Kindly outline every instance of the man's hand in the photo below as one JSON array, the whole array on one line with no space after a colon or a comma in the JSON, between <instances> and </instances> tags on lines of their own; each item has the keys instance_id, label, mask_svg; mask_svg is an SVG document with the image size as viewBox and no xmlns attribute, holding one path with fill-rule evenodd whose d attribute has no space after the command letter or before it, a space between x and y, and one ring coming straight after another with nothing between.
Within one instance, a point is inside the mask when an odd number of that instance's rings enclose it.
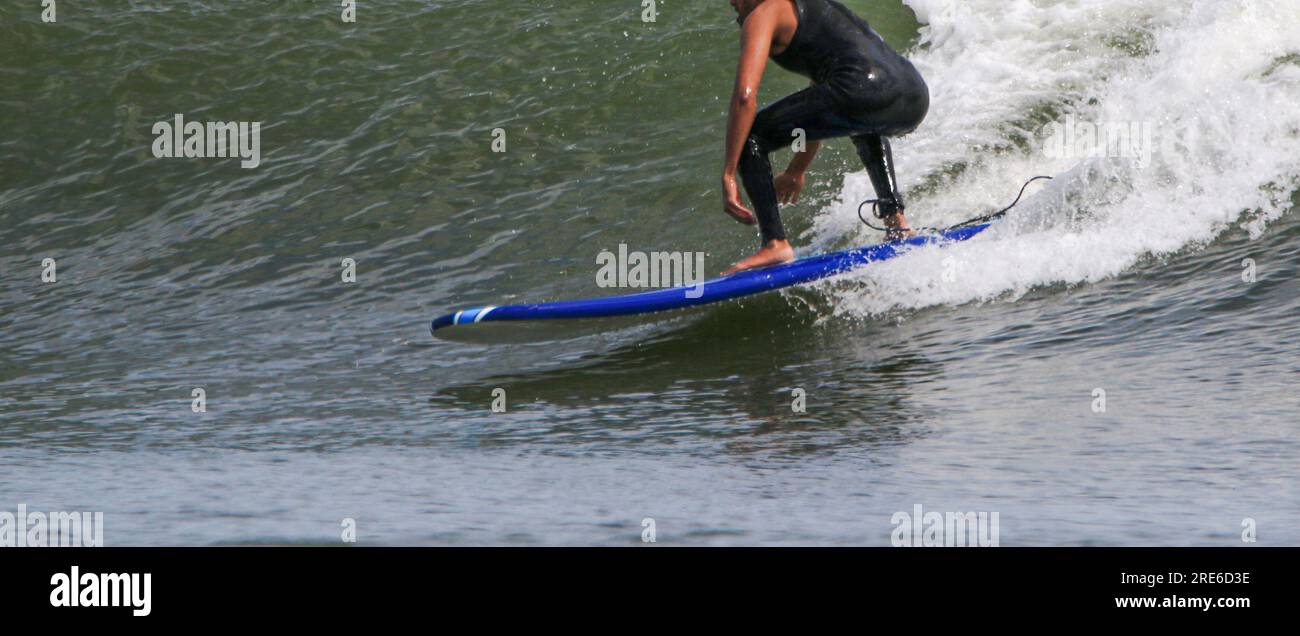
<instances>
[{"instance_id":1,"label":"man's hand","mask_svg":"<svg viewBox=\"0 0 1300 636\"><path fill-rule=\"evenodd\" d=\"M757 219L751 211L745 207L741 200L735 176L731 174L724 174L722 181L724 211L741 223L747 225L753 225L757 223Z\"/></svg>"},{"instance_id":2,"label":"man's hand","mask_svg":"<svg viewBox=\"0 0 1300 636\"><path fill-rule=\"evenodd\" d=\"M804 172L792 172L788 170L781 173L774 178L774 184L779 201L784 204L796 203L804 185Z\"/></svg>"}]
</instances>

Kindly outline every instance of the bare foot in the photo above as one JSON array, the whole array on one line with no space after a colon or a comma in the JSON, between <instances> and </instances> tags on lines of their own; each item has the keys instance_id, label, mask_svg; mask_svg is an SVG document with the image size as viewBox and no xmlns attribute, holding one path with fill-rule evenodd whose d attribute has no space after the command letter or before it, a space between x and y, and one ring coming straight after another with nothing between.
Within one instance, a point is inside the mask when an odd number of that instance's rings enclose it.
<instances>
[{"instance_id":1,"label":"bare foot","mask_svg":"<svg viewBox=\"0 0 1300 636\"><path fill-rule=\"evenodd\" d=\"M794 259L794 252L787 240L774 240L769 242L761 248L753 255L736 263L721 273L724 276L741 271L789 262Z\"/></svg>"},{"instance_id":2,"label":"bare foot","mask_svg":"<svg viewBox=\"0 0 1300 636\"><path fill-rule=\"evenodd\" d=\"M895 216L884 218L884 222L887 229L886 236L886 241L899 241L916 236L916 233L910 227L903 212L899 211Z\"/></svg>"}]
</instances>

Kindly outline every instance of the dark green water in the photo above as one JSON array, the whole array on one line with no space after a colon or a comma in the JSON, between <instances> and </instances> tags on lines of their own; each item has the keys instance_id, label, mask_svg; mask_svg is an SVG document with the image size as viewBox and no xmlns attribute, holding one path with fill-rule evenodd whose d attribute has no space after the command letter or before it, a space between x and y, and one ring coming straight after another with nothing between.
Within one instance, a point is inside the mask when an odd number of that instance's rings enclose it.
<instances>
[{"instance_id":1,"label":"dark green water","mask_svg":"<svg viewBox=\"0 0 1300 636\"><path fill-rule=\"evenodd\" d=\"M887 544L897 510L999 511L1002 544L1239 544L1242 519L1256 519L1261 543L1297 543L1300 224L1292 211L1300 168L1296 7L1286 2L1093 2L972 1L973 18L953 24L934 2L847 2L927 74L936 103L924 128L894 145L916 220L939 226L1006 203L1029 175L1053 174L1052 186L1032 192L1011 223L958 250L919 254L835 282L524 346L486 347L431 340L428 320L461 306L596 296L596 254L615 249L703 251L711 273L749 252L756 237L723 215L716 186L738 38L727 2L660 2L657 22L642 23L640 2L397 1L363 5L351 25L328 2L60 2L57 23L41 23L38 2L0 4L0 466L0 509L104 510L106 544L337 543L341 519L356 518L362 544L636 544L650 516L663 544ZM803 253L879 241L852 216L869 189L849 143L830 143L812 171L804 202L786 209L787 226ZM1150 167L1103 159L1048 156L1026 136L1059 114L1206 130L1200 145L1155 155ZM154 158L152 126L180 113L189 121L261 121L261 166L244 170L237 159ZM1222 73L1223 95L1201 96L1195 42L1212 44L1236 65ZM773 68L762 85L763 102L801 88L805 81ZM340 280L342 259L357 262L356 283ZM508 412L491 411L494 388L507 392ZM1257 263L1258 282L1241 281L1244 258ZM192 412L193 389L206 391L207 412ZM493 130L506 131L507 151L492 153ZM45 258L56 260L57 281L42 282ZM794 390L806 392L807 412L791 411ZM1093 412L1096 388L1107 392L1106 412Z\"/></svg>"}]
</instances>

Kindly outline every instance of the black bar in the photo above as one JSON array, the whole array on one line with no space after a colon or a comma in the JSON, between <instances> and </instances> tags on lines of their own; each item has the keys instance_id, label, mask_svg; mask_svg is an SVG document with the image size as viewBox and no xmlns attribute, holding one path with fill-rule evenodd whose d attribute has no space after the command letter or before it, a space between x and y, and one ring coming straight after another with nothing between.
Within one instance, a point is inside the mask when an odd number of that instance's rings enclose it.
<instances>
[{"instance_id":1,"label":"black bar","mask_svg":"<svg viewBox=\"0 0 1300 636\"><path fill-rule=\"evenodd\" d=\"M609 549L547 548L349 548L309 547L120 548L0 549L0 597L21 615L56 619L127 620L172 623L233 610L247 616L330 618L375 616L425 618L436 609L441 621L472 612L483 602L502 608L503 619L533 611L574 611L574 607L654 608L658 611L734 611L722 603L744 602L748 612L788 611L813 606L832 613L868 606L877 614L964 612L963 616L1014 616L1043 611L1102 616L1194 619L1281 616L1293 594L1294 568L1300 548L1001 548L727 549L647 547ZM149 616L134 616L131 607L52 607L53 575L70 573L74 565L80 573L150 573ZM1190 599L1194 597L1250 604L1246 607L1187 607L1119 608L1117 599ZM1182 583L1169 583L1170 572L1184 576ZM1123 582L1122 575L1148 578Z\"/></svg>"}]
</instances>

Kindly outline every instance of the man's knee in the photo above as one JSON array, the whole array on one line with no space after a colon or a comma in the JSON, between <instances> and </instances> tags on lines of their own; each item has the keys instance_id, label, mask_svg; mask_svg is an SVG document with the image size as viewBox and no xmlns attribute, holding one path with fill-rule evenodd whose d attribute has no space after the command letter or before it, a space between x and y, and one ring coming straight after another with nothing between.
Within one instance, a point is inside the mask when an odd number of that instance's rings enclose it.
<instances>
[{"instance_id":1,"label":"man's knee","mask_svg":"<svg viewBox=\"0 0 1300 636\"><path fill-rule=\"evenodd\" d=\"M739 167L743 170L748 166L755 166L760 165L767 160L768 155L771 151L762 137L752 132L746 140L741 154Z\"/></svg>"},{"instance_id":2,"label":"man's knee","mask_svg":"<svg viewBox=\"0 0 1300 636\"><path fill-rule=\"evenodd\" d=\"M883 149L883 138L875 134L857 134L850 137L855 147L860 158L865 162L875 157L879 157L882 153Z\"/></svg>"},{"instance_id":3,"label":"man's knee","mask_svg":"<svg viewBox=\"0 0 1300 636\"><path fill-rule=\"evenodd\" d=\"M777 149L780 144L790 142L781 140L781 131L788 128L788 124L779 123L781 118L769 107L758 111L750 128L747 143L752 145L757 149L765 153L770 153Z\"/></svg>"}]
</instances>

